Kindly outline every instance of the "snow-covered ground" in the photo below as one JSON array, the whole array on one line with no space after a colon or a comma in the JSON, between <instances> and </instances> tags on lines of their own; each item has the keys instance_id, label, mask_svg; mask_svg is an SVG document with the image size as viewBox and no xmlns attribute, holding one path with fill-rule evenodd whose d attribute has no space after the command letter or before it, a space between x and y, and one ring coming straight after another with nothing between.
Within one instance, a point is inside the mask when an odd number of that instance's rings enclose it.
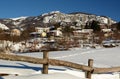
<instances>
[{"instance_id":1,"label":"snow-covered ground","mask_svg":"<svg viewBox=\"0 0 120 79\"><path fill-rule=\"evenodd\" d=\"M27 62L12 61L0 60L0 73L7 73L12 75L1 77L0 79L85 79L85 73L80 70L78 70L66 67L50 66L49 67L49 74L41 74L42 69L42 65L38 64L26 63ZM107 48L91 49L87 49L75 48L68 51L63 51L49 52L49 58L63 60L72 62L82 64L87 65L88 59L94 59L94 67L111 67L120 66L120 61L119 63L120 57L120 47L117 47L113 48ZM92 79L120 79L120 75L117 71L116 73L112 73L98 74L94 74L92 75ZM42 52L38 52L36 53L24 53L20 54L16 53L19 55L22 55L35 57L42 58ZM18 74L18 76L13 75L15 74Z\"/></svg>"}]
</instances>

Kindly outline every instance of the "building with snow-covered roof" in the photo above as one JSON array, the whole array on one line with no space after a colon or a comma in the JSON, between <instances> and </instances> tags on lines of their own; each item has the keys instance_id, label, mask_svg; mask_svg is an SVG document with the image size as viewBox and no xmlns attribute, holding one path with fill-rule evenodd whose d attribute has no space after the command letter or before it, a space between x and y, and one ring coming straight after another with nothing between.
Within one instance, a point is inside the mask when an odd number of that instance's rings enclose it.
<instances>
[{"instance_id":1,"label":"building with snow-covered roof","mask_svg":"<svg viewBox=\"0 0 120 79\"><path fill-rule=\"evenodd\" d=\"M50 28L46 27L46 28L39 27L35 27L35 31L39 33L42 33L44 31L49 32Z\"/></svg>"}]
</instances>

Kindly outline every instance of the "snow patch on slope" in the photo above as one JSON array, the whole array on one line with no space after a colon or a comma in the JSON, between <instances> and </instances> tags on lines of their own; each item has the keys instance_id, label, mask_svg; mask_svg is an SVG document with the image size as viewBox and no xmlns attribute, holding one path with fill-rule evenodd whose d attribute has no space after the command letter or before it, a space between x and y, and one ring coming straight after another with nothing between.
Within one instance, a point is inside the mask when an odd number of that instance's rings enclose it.
<instances>
[{"instance_id":1,"label":"snow patch on slope","mask_svg":"<svg viewBox=\"0 0 120 79\"><path fill-rule=\"evenodd\" d=\"M0 28L3 30L8 30L9 28L5 25L1 23L0 24Z\"/></svg>"},{"instance_id":2,"label":"snow patch on slope","mask_svg":"<svg viewBox=\"0 0 120 79\"><path fill-rule=\"evenodd\" d=\"M21 16L21 17L14 18L10 18L10 19L15 20L20 20L18 19L24 20L28 17L25 16Z\"/></svg>"}]
</instances>

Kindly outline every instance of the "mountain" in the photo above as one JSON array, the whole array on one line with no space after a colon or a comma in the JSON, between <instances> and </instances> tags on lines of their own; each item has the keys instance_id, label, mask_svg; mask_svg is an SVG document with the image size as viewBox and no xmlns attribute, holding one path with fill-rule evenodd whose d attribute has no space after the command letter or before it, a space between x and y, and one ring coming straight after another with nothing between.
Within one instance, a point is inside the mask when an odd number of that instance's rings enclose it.
<instances>
[{"instance_id":1,"label":"mountain","mask_svg":"<svg viewBox=\"0 0 120 79\"><path fill-rule=\"evenodd\" d=\"M59 24L62 26L70 25L70 26L72 25L77 26L86 25L87 21L88 22L94 21L93 20L101 22L99 23L101 24L105 24L110 25L116 23L116 22L109 17L104 16L100 16L92 14L80 12L69 13L69 14L62 13L58 11L53 11L49 13L45 13L43 14L38 16L26 17L11 18L5 19L0 19L0 28L4 28L3 27L10 29L15 28L22 28L24 29L31 26L34 27L47 27L45 26L49 27L50 25Z\"/></svg>"}]
</instances>

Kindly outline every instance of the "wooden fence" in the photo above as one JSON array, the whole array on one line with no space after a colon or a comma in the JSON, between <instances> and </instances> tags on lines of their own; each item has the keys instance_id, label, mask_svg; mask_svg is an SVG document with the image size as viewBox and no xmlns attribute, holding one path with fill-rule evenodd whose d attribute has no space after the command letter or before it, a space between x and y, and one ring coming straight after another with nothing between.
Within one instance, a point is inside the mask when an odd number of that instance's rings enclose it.
<instances>
[{"instance_id":1,"label":"wooden fence","mask_svg":"<svg viewBox=\"0 0 120 79\"><path fill-rule=\"evenodd\" d=\"M86 78L91 79L91 75L95 73L102 73L115 72L119 72L120 71L120 67L105 68L99 68L93 67L93 59L89 59L88 62L88 66L74 63L72 62L64 61L53 59L49 59L49 54L47 53L50 53L46 51L44 52L43 53L43 58L38 58L23 56L8 54L6 54L0 53L0 59L7 60L16 61L20 61L32 63L37 64L43 64L43 69L42 73L44 74L48 74L48 69L49 65L58 66L64 66L73 68L85 71L86 75Z\"/></svg>"}]
</instances>

